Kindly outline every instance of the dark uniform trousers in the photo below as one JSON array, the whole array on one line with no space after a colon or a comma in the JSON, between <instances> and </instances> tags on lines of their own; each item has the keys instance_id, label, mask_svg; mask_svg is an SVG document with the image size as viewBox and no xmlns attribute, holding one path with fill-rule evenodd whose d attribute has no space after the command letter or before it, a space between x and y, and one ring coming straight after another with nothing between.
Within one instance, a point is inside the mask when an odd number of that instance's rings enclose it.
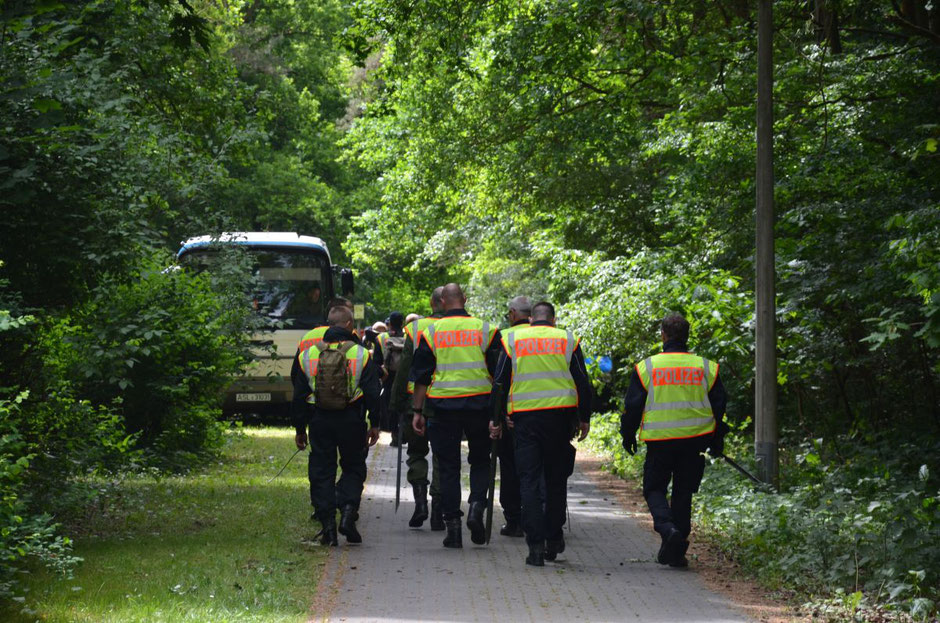
<instances>
[{"instance_id":1,"label":"dark uniform trousers","mask_svg":"<svg viewBox=\"0 0 940 623\"><path fill-rule=\"evenodd\" d=\"M311 449L308 465L311 501L316 517L320 520L334 518L336 509L351 505L358 509L367 473L366 459L369 451L366 442L367 425L360 408L331 412L315 411L309 425L309 440ZM340 478L336 480L337 460L337 451L339 455Z\"/></svg>"},{"instance_id":2,"label":"dark uniform trousers","mask_svg":"<svg viewBox=\"0 0 940 623\"><path fill-rule=\"evenodd\" d=\"M643 486L643 493L654 521L654 528L660 535L666 535L671 528L676 527L687 539L691 530L691 517L692 495L698 491L704 474L705 458L698 449L686 443L679 445L670 441L647 442L647 453L644 465ZM667 499L667 490L670 480L672 480L671 500Z\"/></svg>"},{"instance_id":3,"label":"dark uniform trousers","mask_svg":"<svg viewBox=\"0 0 940 623\"><path fill-rule=\"evenodd\" d=\"M429 484L428 471L429 436L420 436L415 433L413 427L407 423L404 427L404 436L403 443L407 443L407 480L411 485ZM440 494L440 477L437 454L432 454L432 466L429 491L432 499L438 499ZM430 413L430 407L426 404L425 409L429 421L434 416Z\"/></svg>"},{"instance_id":4,"label":"dark uniform trousers","mask_svg":"<svg viewBox=\"0 0 940 623\"><path fill-rule=\"evenodd\" d=\"M572 418L571 409L553 409L514 414L515 459L520 483L523 527L528 545L543 544L546 539L557 540L563 538L562 529L565 524L567 479L571 472L575 450L569 442Z\"/></svg>"},{"instance_id":5,"label":"dark uniform trousers","mask_svg":"<svg viewBox=\"0 0 940 623\"><path fill-rule=\"evenodd\" d=\"M516 466L514 446L514 434L513 429L505 427L498 445L498 452L500 472L500 491L499 500L506 522L515 523L521 521L521 501L520 484Z\"/></svg>"},{"instance_id":6,"label":"dark uniform trousers","mask_svg":"<svg viewBox=\"0 0 940 623\"><path fill-rule=\"evenodd\" d=\"M427 423L427 430L433 454L437 459L440 476L439 480L441 508L444 520L462 517L460 508L461 496L460 472L461 464L460 446L462 438L465 434L469 447L468 460L470 467L470 491L469 502L486 502L489 476L489 457L490 443L487 416L485 410L461 411L443 411L436 409L433 416Z\"/></svg>"}]
</instances>

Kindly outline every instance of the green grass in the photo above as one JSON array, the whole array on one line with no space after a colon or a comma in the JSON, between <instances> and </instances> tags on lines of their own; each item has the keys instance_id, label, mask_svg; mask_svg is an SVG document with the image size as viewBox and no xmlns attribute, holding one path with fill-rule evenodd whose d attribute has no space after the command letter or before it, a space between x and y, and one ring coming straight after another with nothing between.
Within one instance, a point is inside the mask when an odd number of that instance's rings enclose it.
<instances>
[{"instance_id":1,"label":"green grass","mask_svg":"<svg viewBox=\"0 0 940 623\"><path fill-rule=\"evenodd\" d=\"M280 622L305 620L327 552L309 543L318 527L311 522L306 471L306 452L298 455L278 479L267 483L294 451L292 430L264 428L233 435L221 459L200 473L172 477L130 476L115 487L108 506L81 523L81 536L76 538L75 554L84 558L71 580L39 572L25 581L29 590L21 612L0 612L0 620L15 621L83 622L236 621Z\"/></svg>"}]
</instances>

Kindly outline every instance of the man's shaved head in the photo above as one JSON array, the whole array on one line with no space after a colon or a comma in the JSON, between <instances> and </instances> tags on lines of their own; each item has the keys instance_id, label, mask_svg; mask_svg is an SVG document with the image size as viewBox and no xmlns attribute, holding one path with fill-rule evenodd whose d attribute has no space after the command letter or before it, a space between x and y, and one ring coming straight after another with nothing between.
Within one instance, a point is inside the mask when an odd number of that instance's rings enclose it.
<instances>
[{"instance_id":1,"label":"man's shaved head","mask_svg":"<svg viewBox=\"0 0 940 623\"><path fill-rule=\"evenodd\" d=\"M466 298L460 286L455 283L450 283L443 286L442 293L443 302L446 310L460 309L464 308L466 302Z\"/></svg>"},{"instance_id":2,"label":"man's shaved head","mask_svg":"<svg viewBox=\"0 0 940 623\"><path fill-rule=\"evenodd\" d=\"M555 310L553 305L546 300L535 305L532 309L531 317L533 321L554 321L555 317Z\"/></svg>"},{"instance_id":3,"label":"man's shaved head","mask_svg":"<svg viewBox=\"0 0 940 623\"><path fill-rule=\"evenodd\" d=\"M335 327L341 327L346 328L353 323L353 311L344 305L339 305L330 309L328 317L328 325Z\"/></svg>"},{"instance_id":4,"label":"man's shaved head","mask_svg":"<svg viewBox=\"0 0 940 623\"><path fill-rule=\"evenodd\" d=\"M444 286L439 286L433 290L431 295L430 302L432 310L437 311L442 311L444 307L443 297L442 293L443 293Z\"/></svg>"}]
</instances>

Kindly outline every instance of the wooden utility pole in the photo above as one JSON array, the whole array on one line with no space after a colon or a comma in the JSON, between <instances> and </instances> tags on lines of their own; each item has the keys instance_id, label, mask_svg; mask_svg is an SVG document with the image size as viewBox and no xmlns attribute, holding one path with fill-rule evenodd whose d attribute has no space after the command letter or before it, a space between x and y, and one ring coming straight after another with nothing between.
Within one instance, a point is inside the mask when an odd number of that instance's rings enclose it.
<instances>
[{"instance_id":1,"label":"wooden utility pole","mask_svg":"<svg viewBox=\"0 0 940 623\"><path fill-rule=\"evenodd\" d=\"M756 293L755 448L759 477L765 482L776 486L778 481L778 447L775 308L774 219L773 191L774 185L773 162L773 24L772 0L759 0L758 5L757 147L756 178Z\"/></svg>"}]
</instances>

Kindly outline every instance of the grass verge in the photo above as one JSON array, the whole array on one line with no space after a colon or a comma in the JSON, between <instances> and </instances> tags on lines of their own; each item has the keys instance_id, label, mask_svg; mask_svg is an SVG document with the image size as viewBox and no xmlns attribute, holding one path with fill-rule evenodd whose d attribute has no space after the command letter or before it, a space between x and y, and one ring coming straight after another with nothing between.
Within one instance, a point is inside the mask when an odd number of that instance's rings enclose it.
<instances>
[{"instance_id":1,"label":"grass verge","mask_svg":"<svg viewBox=\"0 0 940 623\"><path fill-rule=\"evenodd\" d=\"M0 616L5 621L91 622L230 621L289 622L306 620L327 551L309 544L318 527L310 521L305 453L299 454L275 481L267 482L294 452L291 429L257 428L232 435L220 460L201 472L181 476L129 475L114 485L108 506L93 513L81 526L74 553L84 559L70 580L39 571L24 581L28 592L24 603Z\"/></svg>"}]
</instances>

